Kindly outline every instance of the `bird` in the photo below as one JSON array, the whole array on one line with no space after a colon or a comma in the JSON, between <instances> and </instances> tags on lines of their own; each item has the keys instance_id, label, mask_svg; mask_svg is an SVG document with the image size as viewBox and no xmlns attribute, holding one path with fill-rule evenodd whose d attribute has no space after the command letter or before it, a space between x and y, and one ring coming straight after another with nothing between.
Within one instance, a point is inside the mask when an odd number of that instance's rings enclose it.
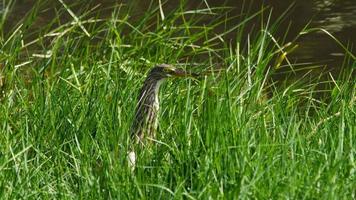
<instances>
[{"instance_id":1,"label":"bird","mask_svg":"<svg viewBox=\"0 0 356 200\"><path fill-rule=\"evenodd\" d=\"M150 139L154 139L155 137L158 126L159 98L159 91L161 83L166 79L172 77L193 77L197 75L193 73L189 73L182 69L174 67L173 65L165 64L158 64L151 69L148 74L144 82L142 87L139 92L135 113L130 130L132 147L128 154L128 160L132 170L134 170L136 163L136 154L133 146L138 145L142 147L146 146Z\"/></svg>"}]
</instances>

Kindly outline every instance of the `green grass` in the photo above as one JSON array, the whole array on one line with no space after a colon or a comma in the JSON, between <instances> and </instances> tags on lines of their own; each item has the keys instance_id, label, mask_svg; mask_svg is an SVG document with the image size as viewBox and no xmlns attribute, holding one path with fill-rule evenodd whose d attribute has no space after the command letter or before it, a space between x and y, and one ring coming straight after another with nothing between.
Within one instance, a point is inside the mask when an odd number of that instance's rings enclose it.
<instances>
[{"instance_id":1,"label":"green grass","mask_svg":"<svg viewBox=\"0 0 356 200\"><path fill-rule=\"evenodd\" d=\"M350 56L345 57L344 72L338 77L328 76L323 98L319 96L318 77L306 80L274 82L272 78L278 71L273 66L285 42L278 39L279 45L270 37L277 28L279 21L269 22L268 9L235 18L226 18L223 14L227 8L214 8L210 10L196 10L194 15L183 6L167 14L162 22L159 6L152 5L144 16L134 20L122 13L127 7L118 8L108 19L102 20L92 11L85 9L73 11L77 18L64 23L60 20L62 15L68 15L70 5L60 7L51 23L38 29L30 29L43 6L40 2L12 31L4 31L3 21L1 31L0 72L4 79L0 104L0 199L96 199L209 199L257 198L263 199L355 199L356 178L355 174L356 120L356 84L354 78L355 60ZM226 70L197 80L189 79L168 80L161 89L160 131L155 145L139 154L137 170L132 173L126 159L129 141L129 130L135 106L137 93L148 69L157 63L185 63L187 69L198 72L220 63ZM251 18L260 20L262 26L247 37L247 26ZM219 32L217 28L236 22L236 27ZM234 34L235 41L226 40L225 34ZM203 24L205 18L213 18L210 24ZM191 63L202 63L192 67ZM293 64L287 67L297 68Z\"/></svg>"}]
</instances>

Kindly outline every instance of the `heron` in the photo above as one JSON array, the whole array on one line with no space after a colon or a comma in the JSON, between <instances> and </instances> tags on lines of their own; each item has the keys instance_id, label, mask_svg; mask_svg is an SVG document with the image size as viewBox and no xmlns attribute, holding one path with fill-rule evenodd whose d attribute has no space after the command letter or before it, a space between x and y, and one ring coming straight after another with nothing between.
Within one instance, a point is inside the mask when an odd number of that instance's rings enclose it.
<instances>
[{"instance_id":1,"label":"heron","mask_svg":"<svg viewBox=\"0 0 356 200\"><path fill-rule=\"evenodd\" d=\"M131 149L128 154L129 164L133 170L136 164L136 155L134 147L138 145L142 147L146 146L150 139L154 139L155 137L158 125L159 99L159 91L161 83L167 78L174 77L193 77L198 75L193 73L189 73L182 69L174 67L173 65L165 64L159 64L152 68L149 72L138 95L138 101L136 107L135 113L130 132L131 136Z\"/></svg>"}]
</instances>

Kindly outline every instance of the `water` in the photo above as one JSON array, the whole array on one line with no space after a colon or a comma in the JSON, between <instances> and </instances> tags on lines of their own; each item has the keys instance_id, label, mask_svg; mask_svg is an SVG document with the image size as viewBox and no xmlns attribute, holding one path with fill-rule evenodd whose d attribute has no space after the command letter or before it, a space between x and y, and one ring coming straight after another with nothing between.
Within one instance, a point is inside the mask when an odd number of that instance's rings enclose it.
<instances>
[{"instance_id":1,"label":"water","mask_svg":"<svg viewBox=\"0 0 356 200\"><path fill-rule=\"evenodd\" d=\"M293 3L292 9L289 10L284 22L280 28L280 34L285 34L283 28L291 24L287 39L291 39L296 36L308 22L310 27L317 27L322 28L329 32L345 44L356 44L356 0L287 0L274 0L264 1L256 0L251 6L252 10L256 10L260 9L262 4L273 8L273 17L275 18L279 16L289 8ZM335 41L325 34L320 32L315 32L301 37L296 41L299 46L291 56L292 62L313 63L318 63L321 65L326 65L335 71L339 71L345 52ZM106 8L121 3L127 3L135 5L135 15L139 15L145 12L149 4L149 1L138 0L124 1L101 0L99 1L88 1L85 5L78 3L77 7L83 7L91 5L102 4L101 8ZM32 0L18 0L13 7L8 21L6 27L11 27L21 20L24 15L29 11L36 1ZM233 7L232 14L240 14L241 8L244 0L206 0L207 4L211 7L224 5ZM43 16L36 22L37 26L48 23L53 15L51 12L43 12ZM164 5L164 10L170 10L179 5L179 1L170 1ZM194 9L198 4L205 5L197 1L191 1L187 4L190 9ZM49 1L53 3L53 7L62 5L57 1ZM4 12L2 3L0 3L0 13ZM110 15L110 12L105 11L106 15ZM229 24L232 26L237 24Z\"/></svg>"},{"instance_id":2,"label":"water","mask_svg":"<svg viewBox=\"0 0 356 200\"><path fill-rule=\"evenodd\" d=\"M310 27L315 27L322 28L329 32L342 42L344 44L352 43L356 44L356 0L345 0L341 1L333 0L298 0L293 11L288 19L299 28L310 22ZM306 35L299 40L299 48L293 56L301 61L312 62L322 62L326 63L333 68L339 68L344 56L345 51L329 36L321 32L317 32L315 33ZM278 8L278 3L273 3L273 6ZM292 30L293 31L299 31L297 30Z\"/></svg>"}]
</instances>

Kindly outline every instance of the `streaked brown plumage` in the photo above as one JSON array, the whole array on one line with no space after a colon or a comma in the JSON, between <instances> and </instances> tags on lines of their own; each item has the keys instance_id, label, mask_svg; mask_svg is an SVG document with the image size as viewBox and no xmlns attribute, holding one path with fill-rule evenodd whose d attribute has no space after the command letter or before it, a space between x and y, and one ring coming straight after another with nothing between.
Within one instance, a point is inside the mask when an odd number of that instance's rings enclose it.
<instances>
[{"instance_id":1,"label":"streaked brown plumage","mask_svg":"<svg viewBox=\"0 0 356 200\"><path fill-rule=\"evenodd\" d=\"M158 124L159 99L158 97L159 93L159 89L162 82L165 78L172 77L183 77L191 75L187 73L182 69L178 69L170 65L164 64L160 64L151 69L147 76L139 93L135 114L131 128L131 136L133 144L140 144L141 146L145 146L147 138L155 138L155 135ZM134 168L135 166L136 158L135 151L132 149L128 156L129 156L130 165Z\"/></svg>"}]
</instances>

